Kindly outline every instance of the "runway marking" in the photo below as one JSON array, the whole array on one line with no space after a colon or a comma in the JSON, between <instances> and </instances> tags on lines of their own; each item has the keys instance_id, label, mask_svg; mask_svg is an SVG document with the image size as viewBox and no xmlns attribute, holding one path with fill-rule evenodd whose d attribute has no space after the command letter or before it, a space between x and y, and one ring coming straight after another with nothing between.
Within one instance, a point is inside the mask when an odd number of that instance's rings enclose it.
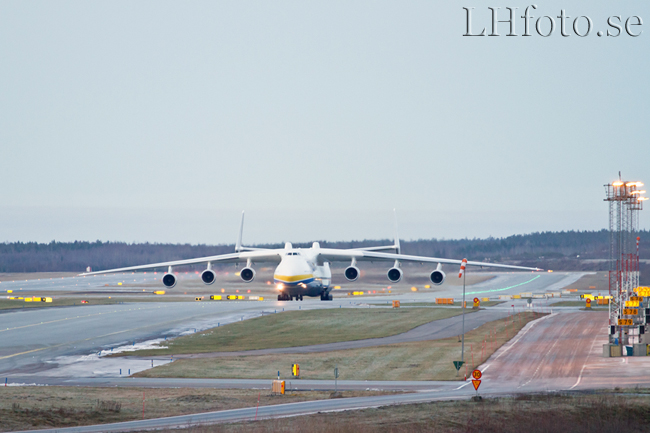
<instances>
[{"instance_id":1,"label":"runway marking","mask_svg":"<svg viewBox=\"0 0 650 433\"><path fill-rule=\"evenodd\" d=\"M508 287L500 289L496 289L483 291L469 292L466 293L467 295L476 294L486 293L502 291L510 289L524 285L529 283L541 277L541 275L538 275L528 281L524 282Z\"/></svg>"},{"instance_id":2,"label":"runway marking","mask_svg":"<svg viewBox=\"0 0 650 433\"><path fill-rule=\"evenodd\" d=\"M97 338L101 338L122 333L136 330L146 328L152 326L158 325L157 323L153 325L148 325L137 328L128 329L124 330L97 336L92 336L81 340L71 341L66 342L55 345L49 346L44 347L23 352L13 354L0 357L0 360L10 358L21 355L35 352L43 350L48 349L56 348L61 346L68 345L76 344L80 342L92 340ZM164 324L172 323L184 320L185 319L178 319L163 323Z\"/></svg>"},{"instance_id":3,"label":"runway marking","mask_svg":"<svg viewBox=\"0 0 650 433\"><path fill-rule=\"evenodd\" d=\"M520 339L538 323L544 320L554 316L559 313L555 313L550 315L543 317L532 322L530 322L530 326L525 329L518 334L516 340L511 340L511 344L498 354L494 359L498 359L502 355L513 347Z\"/></svg>"},{"instance_id":4,"label":"runway marking","mask_svg":"<svg viewBox=\"0 0 650 433\"><path fill-rule=\"evenodd\" d=\"M568 389L573 389L580 383L583 373L588 361L590 355L597 338L600 336L597 333L594 337L593 341L584 363L579 374L579 376L576 383L571 387Z\"/></svg>"},{"instance_id":5,"label":"runway marking","mask_svg":"<svg viewBox=\"0 0 650 433\"><path fill-rule=\"evenodd\" d=\"M467 382L457 388L453 389L455 390L458 390L470 384L472 382Z\"/></svg>"},{"instance_id":6,"label":"runway marking","mask_svg":"<svg viewBox=\"0 0 650 433\"><path fill-rule=\"evenodd\" d=\"M542 358L539 363L538 367L536 369L530 377L530 379L526 382L518 386L518 388L525 386L531 382L535 377L541 367L544 363ZM544 356L545 357L553 350L556 345L560 340L556 339L554 343L552 345L547 351Z\"/></svg>"},{"instance_id":7,"label":"runway marking","mask_svg":"<svg viewBox=\"0 0 650 433\"><path fill-rule=\"evenodd\" d=\"M4 332L12 330L22 329L35 326L54 323L80 318L84 318L96 316L106 314L118 313L119 312L136 311L133 309L127 309L129 310L124 310L109 312L111 311L92 314L90 314L83 316L79 316L68 318L62 319L58 319L46 322L35 323L27 325L19 326L11 328L2 329L0 332ZM162 308L162 306L158 306L153 308L148 308L151 309L158 308ZM137 309L140 310L140 308Z\"/></svg>"},{"instance_id":8,"label":"runway marking","mask_svg":"<svg viewBox=\"0 0 650 433\"><path fill-rule=\"evenodd\" d=\"M4 356L0 357L0 360L10 358L16 356L22 355L35 352L46 349L48 347L42 347L44 348L35 349L27 351ZM52 346L55 347L57 346Z\"/></svg>"}]
</instances>

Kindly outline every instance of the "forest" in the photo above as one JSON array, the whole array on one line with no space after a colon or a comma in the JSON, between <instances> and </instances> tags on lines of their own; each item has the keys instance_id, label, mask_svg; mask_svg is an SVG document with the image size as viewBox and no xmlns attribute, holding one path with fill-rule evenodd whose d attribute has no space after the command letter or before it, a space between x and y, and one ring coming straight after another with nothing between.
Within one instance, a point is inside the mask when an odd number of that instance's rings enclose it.
<instances>
[{"instance_id":1,"label":"forest","mask_svg":"<svg viewBox=\"0 0 650 433\"><path fill-rule=\"evenodd\" d=\"M500 238L446 240L442 239L425 239L401 241L402 253L407 254L459 259L464 257L470 260L518 264L557 270L607 270L609 254L609 232L605 230L595 231L571 231L534 233ZM234 251L234 245L207 245L109 242L94 241L57 242L53 240L49 243L38 243L28 242L0 243L0 272L82 272L89 266L94 270L98 270L229 253ZM341 242L320 241L321 247L346 248L393 244L391 239ZM641 261L650 259L650 245L643 240L650 240L648 231L639 231ZM255 245L259 247L277 248L282 246L278 245ZM310 243L293 245L299 247L310 247ZM650 272L650 265L642 265L642 274L646 266Z\"/></svg>"}]
</instances>

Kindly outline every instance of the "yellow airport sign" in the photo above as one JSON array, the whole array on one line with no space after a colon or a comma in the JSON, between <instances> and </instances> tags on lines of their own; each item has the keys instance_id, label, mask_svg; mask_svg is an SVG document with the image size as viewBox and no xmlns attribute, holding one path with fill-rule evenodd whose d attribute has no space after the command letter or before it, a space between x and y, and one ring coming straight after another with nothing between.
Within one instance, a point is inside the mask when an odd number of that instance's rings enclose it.
<instances>
[{"instance_id":1,"label":"yellow airport sign","mask_svg":"<svg viewBox=\"0 0 650 433\"><path fill-rule=\"evenodd\" d=\"M623 310L623 314L626 315L638 315L638 309L636 308L624 308Z\"/></svg>"},{"instance_id":2,"label":"yellow airport sign","mask_svg":"<svg viewBox=\"0 0 650 433\"><path fill-rule=\"evenodd\" d=\"M645 286L641 286L633 289L635 293L637 293L639 296L646 297L650 296L650 287Z\"/></svg>"},{"instance_id":3,"label":"yellow airport sign","mask_svg":"<svg viewBox=\"0 0 650 433\"><path fill-rule=\"evenodd\" d=\"M621 326L633 326L633 319L618 319L618 325Z\"/></svg>"},{"instance_id":4,"label":"yellow airport sign","mask_svg":"<svg viewBox=\"0 0 650 433\"><path fill-rule=\"evenodd\" d=\"M642 302L643 300L641 296L632 296L631 298L630 296L630 301Z\"/></svg>"},{"instance_id":5,"label":"yellow airport sign","mask_svg":"<svg viewBox=\"0 0 650 433\"><path fill-rule=\"evenodd\" d=\"M625 307L639 307L639 302L637 301L626 301L625 303Z\"/></svg>"}]
</instances>

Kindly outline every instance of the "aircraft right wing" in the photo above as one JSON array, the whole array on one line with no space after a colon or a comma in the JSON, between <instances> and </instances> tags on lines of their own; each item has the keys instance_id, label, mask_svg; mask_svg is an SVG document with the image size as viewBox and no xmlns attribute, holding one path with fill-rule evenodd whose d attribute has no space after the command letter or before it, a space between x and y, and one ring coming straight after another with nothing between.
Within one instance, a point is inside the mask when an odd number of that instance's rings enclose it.
<instances>
[{"instance_id":1,"label":"aircraft right wing","mask_svg":"<svg viewBox=\"0 0 650 433\"><path fill-rule=\"evenodd\" d=\"M357 261L388 261L411 262L460 265L462 260L409 255L379 252L380 251L371 251L360 249L352 249L348 250L340 249L320 249L320 256L323 260L332 261L342 261L354 259ZM473 266L532 271L542 271L538 268L482 262L468 261L467 266Z\"/></svg>"}]
</instances>

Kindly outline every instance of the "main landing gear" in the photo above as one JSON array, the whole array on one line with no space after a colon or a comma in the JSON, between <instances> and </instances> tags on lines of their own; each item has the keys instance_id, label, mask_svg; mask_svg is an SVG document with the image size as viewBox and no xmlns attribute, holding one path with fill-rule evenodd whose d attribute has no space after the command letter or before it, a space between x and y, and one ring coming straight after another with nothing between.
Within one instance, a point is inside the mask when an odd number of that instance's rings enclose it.
<instances>
[{"instance_id":1,"label":"main landing gear","mask_svg":"<svg viewBox=\"0 0 650 433\"><path fill-rule=\"evenodd\" d=\"M332 301L333 299L333 295L324 293L322 293L320 297L321 301Z\"/></svg>"}]
</instances>

